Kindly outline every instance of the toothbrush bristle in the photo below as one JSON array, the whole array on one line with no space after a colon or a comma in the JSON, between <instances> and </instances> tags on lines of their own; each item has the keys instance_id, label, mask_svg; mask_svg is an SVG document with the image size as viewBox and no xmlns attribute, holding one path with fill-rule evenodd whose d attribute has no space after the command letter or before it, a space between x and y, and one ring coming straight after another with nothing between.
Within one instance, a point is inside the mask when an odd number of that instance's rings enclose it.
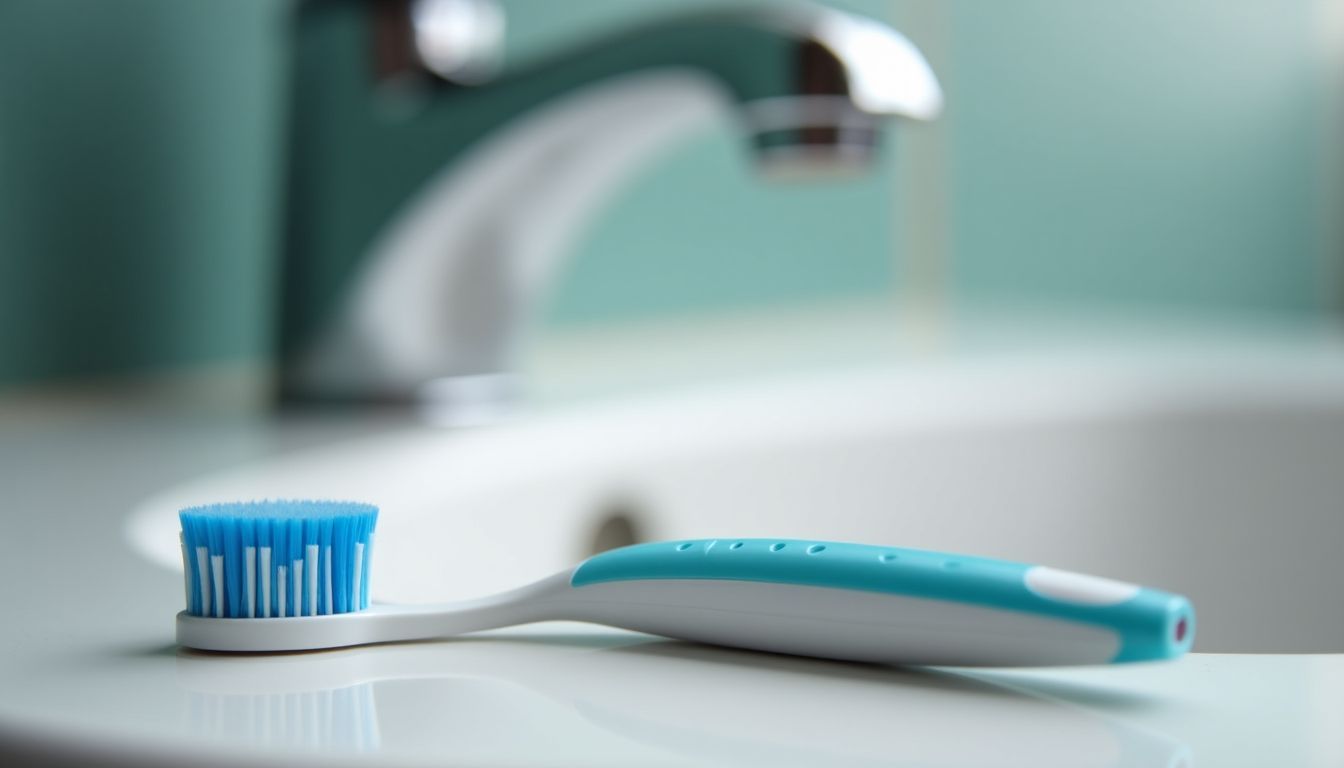
<instances>
[{"instance_id":1,"label":"toothbrush bristle","mask_svg":"<svg viewBox=\"0 0 1344 768\"><path fill-rule=\"evenodd\" d=\"M371 504L338 501L254 501L197 506L181 510L182 543L188 614L222 618L258 618L308 616L358 611L368 607L368 573L372 539L379 509Z\"/></svg>"}]
</instances>

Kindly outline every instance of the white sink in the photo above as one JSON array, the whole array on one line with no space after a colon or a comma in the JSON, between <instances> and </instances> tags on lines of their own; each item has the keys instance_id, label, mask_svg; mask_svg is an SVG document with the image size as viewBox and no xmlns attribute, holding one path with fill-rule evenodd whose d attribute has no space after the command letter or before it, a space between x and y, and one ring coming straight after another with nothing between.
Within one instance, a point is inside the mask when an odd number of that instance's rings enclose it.
<instances>
[{"instance_id":1,"label":"white sink","mask_svg":"<svg viewBox=\"0 0 1344 768\"><path fill-rule=\"evenodd\" d=\"M519 584L569 566L630 527L641 538L772 536L863 541L964 552L1041 563L1140 582L1189 595L1200 613L1199 651L1344 651L1344 612L1337 610L1344 569L1344 366L1337 360L1198 359L1176 354L1103 360L1077 358L949 363L776 378L536 412L507 425L468 431L422 429L376 434L239 468L173 487L143 502L127 528L137 549L158 563L180 568L175 510L187 504L256 497L336 497L370 501L382 507L373 579L380 600L435 601L477 595Z\"/></svg>"}]
</instances>

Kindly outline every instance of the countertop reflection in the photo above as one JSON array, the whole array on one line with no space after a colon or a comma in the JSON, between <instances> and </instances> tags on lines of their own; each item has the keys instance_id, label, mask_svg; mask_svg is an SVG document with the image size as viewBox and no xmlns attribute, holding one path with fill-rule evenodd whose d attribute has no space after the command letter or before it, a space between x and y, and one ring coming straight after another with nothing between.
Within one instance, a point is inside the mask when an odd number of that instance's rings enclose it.
<instances>
[{"instance_id":1,"label":"countertop reflection","mask_svg":"<svg viewBox=\"0 0 1344 768\"><path fill-rule=\"evenodd\" d=\"M186 699L183 727L194 740L215 745L344 754L352 752L452 756L465 763L634 761L750 764L1179 766L1189 764L1190 749L1176 737L1126 722L1124 715L1161 705L1142 695L1083 684L1065 686L1090 706L1062 700L1059 686L1034 689L1031 679L1000 680L991 674L850 664L715 648L566 625L549 625L442 643L419 643L297 655L226 656L181 650L176 657L176 682Z\"/></svg>"}]
</instances>

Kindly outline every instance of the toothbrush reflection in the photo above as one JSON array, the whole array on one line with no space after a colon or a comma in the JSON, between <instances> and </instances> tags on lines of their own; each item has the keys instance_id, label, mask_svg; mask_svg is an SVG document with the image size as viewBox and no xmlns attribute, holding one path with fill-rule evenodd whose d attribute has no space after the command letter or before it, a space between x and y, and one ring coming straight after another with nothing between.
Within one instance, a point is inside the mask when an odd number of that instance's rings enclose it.
<instances>
[{"instance_id":1,"label":"toothbrush reflection","mask_svg":"<svg viewBox=\"0 0 1344 768\"><path fill-rule=\"evenodd\" d=\"M1007 685L986 674L848 664L723 649L655 639L632 633L556 632L552 624L439 643L406 644L297 655L223 656L181 651L177 659L177 683L185 691L188 735L215 744L323 753L377 752L387 758L438 755L462 762L526 762L544 754L549 762L593 765L668 762L780 765L854 764L1092 766L1189 766L1189 748L1173 738L1134 726L1108 714L1148 704L1088 690L1086 707L1065 702L1057 690L1035 691L1018 675Z\"/></svg>"},{"instance_id":2,"label":"toothbrush reflection","mask_svg":"<svg viewBox=\"0 0 1344 768\"><path fill-rule=\"evenodd\" d=\"M235 742L250 746L310 751L352 752L359 753L374 751L380 746L373 685L368 682L343 687L298 691L252 693L188 690L185 713L190 731L196 736L212 742Z\"/></svg>"}]
</instances>

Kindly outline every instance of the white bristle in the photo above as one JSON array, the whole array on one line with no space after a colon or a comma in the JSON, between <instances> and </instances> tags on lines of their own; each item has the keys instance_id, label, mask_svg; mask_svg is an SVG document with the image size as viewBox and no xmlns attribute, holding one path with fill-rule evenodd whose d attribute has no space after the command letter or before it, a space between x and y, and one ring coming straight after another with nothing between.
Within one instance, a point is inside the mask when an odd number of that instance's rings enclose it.
<instances>
[{"instance_id":1,"label":"white bristle","mask_svg":"<svg viewBox=\"0 0 1344 768\"><path fill-rule=\"evenodd\" d=\"M224 610L224 578L223 571L224 567L222 555L210 555L212 570L212 576L214 596L214 610L216 618L222 618Z\"/></svg>"},{"instance_id":2,"label":"white bristle","mask_svg":"<svg viewBox=\"0 0 1344 768\"><path fill-rule=\"evenodd\" d=\"M256 548L250 546L245 548L245 593L247 605L247 618L256 618L256 596L255 592L256 584Z\"/></svg>"},{"instance_id":3,"label":"white bristle","mask_svg":"<svg viewBox=\"0 0 1344 768\"><path fill-rule=\"evenodd\" d=\"M261 596L262 610L261 615L264 617L271 617L271 607L270 603L271 593L270 585L271 567L271 547L262 547L260 551L261 559L260 579L261 585Z\"/></svg>"},{"instance_id":4,"label":"white bristle","mask_svg":"<svg viewBox=\"0 0 1344 768\"><path fill-rule=\"evenodd\" d=\"M208 548L199 545L196 549L197 571L199 583L198 585L201 599L201 615L209 616L211 612L211 595L209 561Z\"/></svg>"},{"instance_id":5,"label":"white bristle","mask_svg":"<svg viewBox=\"0 0 1344 768\"><path fill-rule=\"evenodd\" d=\"M302 598L303 594L302 590L303 576L303 559L292 561L291 575L292 583L292 615L297 616L301 616L303 611Z\"/></svg>"},{"instance_id":6,"label":"white bristle","mask_svg":"<svg viewBox=\"0 0 1344 768\"><path fill-rule=\"evenodd\" d=\"M332 567L331 563L332 551L331 546L327 546L324 551L324 561L325 565L324 582L324 593L325 600L323 614L330 614L334 612L333 599Z\"/></svg>"},{"instance_id":7,"label":"white bristle","mask_svg":"<svg viewBox=\"0 0 1344 768\"><path fill-rule=\"evenodd\" d=\"M318 569L319 545L306 545L305 565L306 569L306 583L308 595L308 615L316 615L318 604Z\"/></svg>"},{"instance_id":8,"label":"white bristle","mask_svg":"<svg viewBox=\"0 0 1344 768\"><path fill-rule=\"evenodd\" d=\"M357 542L355 545L355 556L353 566L353 589L350 601L350 610L355 611L363 609L361 597L362 593L362 573L364 557L364 544Z\"/></svg>"},{"instance_id":9,"label":"white bristle","mask_svg":"<svg viewBox=\"0 0 1344 768\"><path fill-rule=\"evenodd\" d=\"M287 572L287 567L283 565L277 567L277 616L282 617L286 616L287 584L286 586Z\"/></svg>"},{"instance_id":10,"label":"white bristle","mask_svg":"<svg viewBox=\"0 0 1344 768\"><path fill-rule=\"evenodd\" d=\"M367 589L367 582L371 574L372 562L372 554L374 546L374 534L370 531L364 551L364 573L366 574L365 583L365 588ZM368 607L365 602L361 607Z\"/></svg>"}]
</instances>

